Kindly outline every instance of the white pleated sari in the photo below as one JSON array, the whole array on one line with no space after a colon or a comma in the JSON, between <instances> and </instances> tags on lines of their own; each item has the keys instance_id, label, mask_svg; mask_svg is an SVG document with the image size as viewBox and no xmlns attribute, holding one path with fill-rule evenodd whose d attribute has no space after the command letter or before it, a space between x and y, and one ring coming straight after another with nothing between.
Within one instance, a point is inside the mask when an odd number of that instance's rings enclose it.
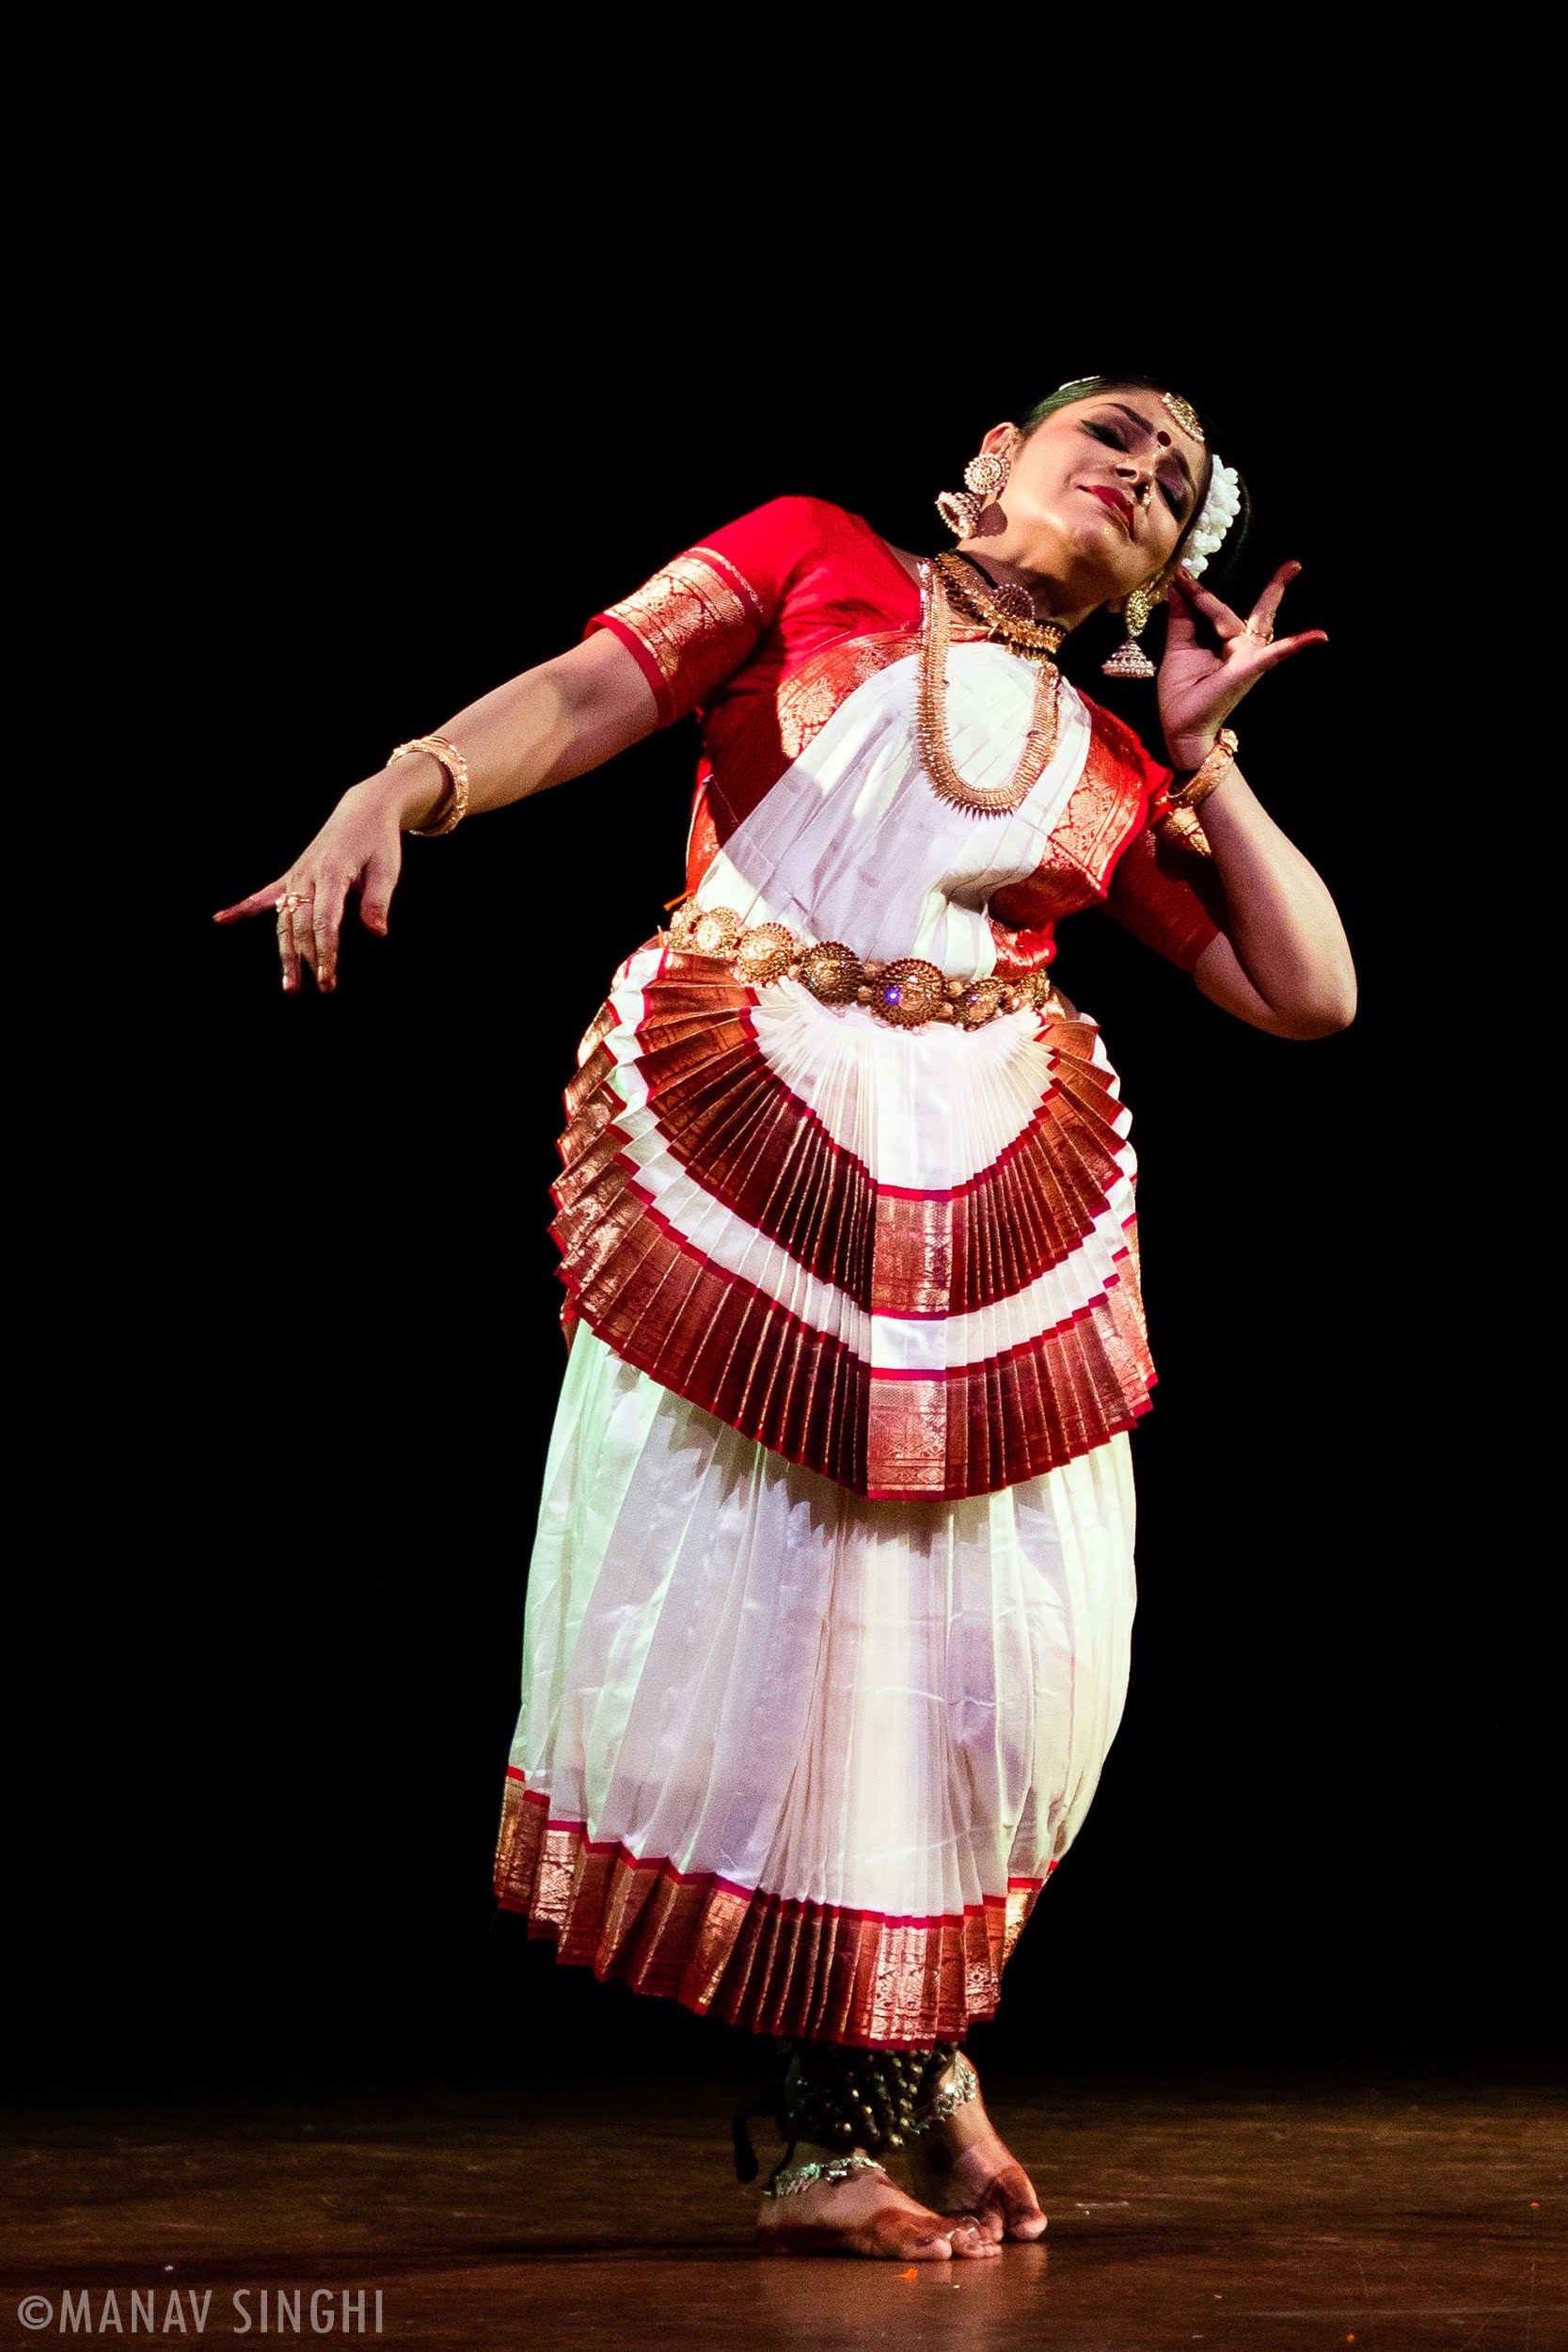
<instances>
[{"instance_id":1,"label":"white pleated sari","mask_svg":"<svg viewBox=\"0 0 1568 2352\"><path fill-rule=\"evenodd\" d=\"M578 1322L551 1447L529 1589L524 1686L498 1872L499 1894L571 1959L753 2028L887 2044L923 2044L994 2010L1003 1963L1036 1897L1082 1823L1123 1708L1133 1607L1133 1499L1127 1430L1148 1401L1126 1116L1093 1024L1024 1009L974 1031L895 1028L786 979L755 990L655 940L626 964L584 1048L557 1224ZM919 763L911 657L857 684L708 866L697 900L879 958L917 954L963 977L994 968L987 898L1042 861L1084 771L1090 726L1067 686L1055 755L1016 815L981 821L936 798ZM950 656L950 735L964 773L1000 783L1021 755L1035 674L1000 646L968 642Z\"/></svg>"}]
</instances>

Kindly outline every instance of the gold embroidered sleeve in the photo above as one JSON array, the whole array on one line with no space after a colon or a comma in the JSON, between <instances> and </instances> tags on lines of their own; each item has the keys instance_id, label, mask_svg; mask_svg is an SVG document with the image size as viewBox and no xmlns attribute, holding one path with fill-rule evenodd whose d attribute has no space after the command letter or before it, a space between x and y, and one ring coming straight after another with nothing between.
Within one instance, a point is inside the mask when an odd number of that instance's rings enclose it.
<instances>
[{"instance_id":1,"label":"gold embroidered sleeve","mask_svg":"<svg viewBox=\"0 0 1568 2352\"><path fill-rule=\"evenodd\" d=\"M597 616L599 625L610 627L634 653L653 687L664 722L679 717L703 705L751 654L762 634L764 618L760 598L736 567L715 550L699 547L673 560L639 590Z\"/></svg>"}]
</instances>

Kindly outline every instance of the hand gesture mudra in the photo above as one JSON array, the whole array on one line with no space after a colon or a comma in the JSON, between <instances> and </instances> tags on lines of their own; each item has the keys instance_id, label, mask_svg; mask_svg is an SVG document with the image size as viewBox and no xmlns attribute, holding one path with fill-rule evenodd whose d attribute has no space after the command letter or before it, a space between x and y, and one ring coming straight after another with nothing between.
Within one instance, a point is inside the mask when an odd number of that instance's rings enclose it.
<instances>
[{"instance_id":1,"label":"hand gesture mudra","mask_svg":"<svg viewBox=\"0 0 1568 2352\"><path fill-rule=\"evenodd\" d=\"M225 925L265 914L275 914L283 992L296 993L308 969L324 994L336 987L341 923L349 892L359 892L361 924L378 937L387 934L389 904L402 869L402 825L408 813L392 795L401 786L403 800L409 798L408 776L389 780L384 775L348 790L308 847L277 880L216 914L214 920ZM406 770L428 767L422 760L399 763ZM415 780L412 799L420 798L420 785Z\"/></svg>"},{"instance_id":2,"label":"hand gesture mudra","mask_svg":"<svg viewBox=\"0 0 1568 2352\"><path fill-rule=\"evenodd\" d=\"M1328 642L1326 632L1318 629L1275 638L1273 625L1286 589L1302 569L1298 562L1280 565L1244 621L1218 597L1179 568L1171 577L1165 648L1158 671L1157 690L1162 723L1170 758L1179 770L1194 770L1203 762L1227 717L1260 676L1307 647ZM1217 648L1201 641L1197 616L1207 619L1220 642Z\"/></svg>"}]
</instances>

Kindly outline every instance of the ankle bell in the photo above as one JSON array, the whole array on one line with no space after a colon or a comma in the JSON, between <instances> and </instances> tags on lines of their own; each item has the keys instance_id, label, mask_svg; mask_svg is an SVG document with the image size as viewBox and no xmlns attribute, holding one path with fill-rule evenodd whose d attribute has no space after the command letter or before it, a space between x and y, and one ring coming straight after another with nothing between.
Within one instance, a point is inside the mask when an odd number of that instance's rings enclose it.
<instances>
[{"instance_id":1,"label":"ankle bell","mask_svg":"<svg viewBox=\"0 0 1568 2352\"><path fill-rule=\"evenodd\" d=\"M801 2140L844 2152L896 2150L918 2129L917 2113L930 2103L936 2085L958 2054L956 2042L939 2043L922 2050L890 2051L797 2040L781 2045L788 2054L777 2126L787 2143Z\"/></svg>"},{"instance_id":2,"label":"ankle bell","mask_svg":"<svg viewBox=\"0 0 1568 2352\"><path fill-rule=\"evenodd\" d=\"M952 2060L953 2080L943 2088L933 2088L917 2113L910 2127L912 2135L917 2136L948 2118L977 2096L979 2085L975 2072L961 2051L955 2048Z\"/></svg>"}]
</instances>

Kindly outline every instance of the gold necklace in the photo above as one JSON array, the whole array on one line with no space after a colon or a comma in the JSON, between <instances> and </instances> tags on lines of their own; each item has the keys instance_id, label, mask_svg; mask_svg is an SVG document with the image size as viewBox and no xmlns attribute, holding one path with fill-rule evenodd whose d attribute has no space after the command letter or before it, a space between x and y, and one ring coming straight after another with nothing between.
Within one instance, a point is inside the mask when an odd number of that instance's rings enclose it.
<instances>
[{"instance_id":1,"label":"gold necklace","mask_svg":"<svg viewBox=\"0 0 1568 2352\"><path fill-rule=\"evenodd\" d=\"M983 588L978 583L978 568L956 554L946 553L932 559L949 595L991 631L1020 651L1054 657L1069 633L1066 625L1018 618L990 590L989 580ZM1010 592L1021 596L1025 593L1008 583Z\"/></svg>"},{"instance_id":2,"label":"gold necklace","mask_svg":"<svg viewBox=\"0 0 1568 2352\"><path fill-rule=\"evenodd\" d=\"M976 815L1007 815L1020 807L1040 777L1053 751L1058 730L1060 674L1048 655L1041 659L1031 720L1022 756L1006 784L984 788L970 784L960 775L952 758L946 725L945 692L952 624L943 578L936 569L943 558L922 566L925 608L918 674L917 730L931 788L943 800Z\"/></svg>"}]
</instances>

